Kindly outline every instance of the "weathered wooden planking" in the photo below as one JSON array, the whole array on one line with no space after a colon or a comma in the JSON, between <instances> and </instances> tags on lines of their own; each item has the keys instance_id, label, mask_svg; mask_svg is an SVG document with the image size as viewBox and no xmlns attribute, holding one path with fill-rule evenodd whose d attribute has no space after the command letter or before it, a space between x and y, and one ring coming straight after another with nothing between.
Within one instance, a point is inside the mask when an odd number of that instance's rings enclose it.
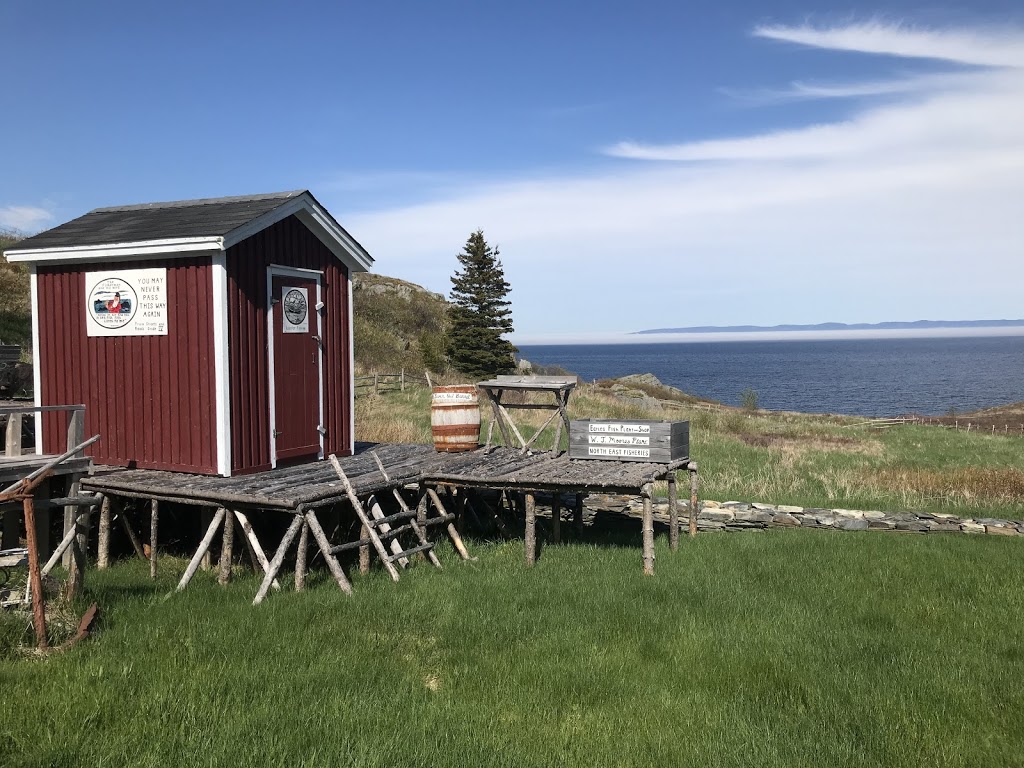
<instances>
[{"instance_id":1,"label":"weathered wooden planking","mask_svg":"<svg viewBox=\"0 0 1024 768\"><path fill-rule=\"evenodd\" d=\"M689 456L689 421L664 421L609 419L586 419L572 421L570 425L570 457L574 459L587 459L621 461L636 461L650 463L667 464Z\"/></svg>"},{"instance_id":2,"label":"weathered wooden planking","mask_svg":"<svg viewBox=\"0 0 1024 768\"><path fill-rule=\"evenodd\" d=\"M664 478L668 472L687 463L685 458L665 463L646 461L575 461L566 454L547 452L526 455L514 448L503 447L459 453L436 453L430 445L408 444L358 444L357 455L338 459L356 494L361 497L418 482L514 490L548 490L636 492L647 483ZM157 470L110 470L82 479L83 488L106 493L198 505L255 508L294 512L301 504L308 508L347 501L349 494L329 463L321 462L229 478L193 475ZM386 471L385 476L371 452L379 459Z\"/></svg>"}]
</instances>

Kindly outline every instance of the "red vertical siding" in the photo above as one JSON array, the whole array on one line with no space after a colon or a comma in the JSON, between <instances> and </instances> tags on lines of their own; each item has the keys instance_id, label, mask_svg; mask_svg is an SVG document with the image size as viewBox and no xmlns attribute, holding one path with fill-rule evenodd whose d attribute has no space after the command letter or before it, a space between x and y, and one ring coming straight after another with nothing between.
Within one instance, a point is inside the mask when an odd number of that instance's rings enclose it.
<instances>
[{"instance_id":1,"label":"red vertical siding","mask_svg":"<svg viewBox=\"0 0 1024 768\"><path fill-rule=\"evenodd\" d=\"M349 452L351 395L350 386L348 270L319 239L294 217L289 217L227 250L230 373L232 473L241 473L269 469L271 465L269 428L267 317L267 267L273 265L321 271L321 299L326 304L322 316L325 452L345 455Z\"/></svg>"},{"instance_id":2,"label":"red vertical siding","mask_svg":"<svg viewBox=\"0 0 1024 768\"><path fill-rule=\"evenodd\" d=\"M41 403L45 405L85 403L86 409L85 435L101 434L101 440L87 451L100 464L211 473L216 473L216 429L210 257L194 257L81 265L38 266L40 348L35 355L41 378ZM168 336L87 337L86 332L85 275L91 271L167 267ZM43 448L49 453L62 451L66 442L66 422L63 416L48 414L44 417Z\"/></svg>"}]
</instances>

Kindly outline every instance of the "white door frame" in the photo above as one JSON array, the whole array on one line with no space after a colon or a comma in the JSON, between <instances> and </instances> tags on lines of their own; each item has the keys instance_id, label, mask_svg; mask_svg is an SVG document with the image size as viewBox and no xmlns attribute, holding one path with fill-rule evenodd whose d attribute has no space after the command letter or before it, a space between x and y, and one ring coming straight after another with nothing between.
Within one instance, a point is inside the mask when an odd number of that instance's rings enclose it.
<instances>
[{"instance_id":1,"label":"white door frame","mask_svg":"<svg viewBox=\"0 0 1024 768\"><path fill-rule=\"evenodd\" d=\"M308 314L316 319L316 329L315 336L318 340L318 350L319 448L318 459L324 459L324 397L322 323L321 310L323 305L321 296L323 277L322 271L297 268L272 264L267 267L267 345L270 459L272 468L277 466L276 438L274 433L276 426L276 402L274 344L273 277L294 277L316 281L316 298L313 310Z\"/></svg>"}]
</instances>

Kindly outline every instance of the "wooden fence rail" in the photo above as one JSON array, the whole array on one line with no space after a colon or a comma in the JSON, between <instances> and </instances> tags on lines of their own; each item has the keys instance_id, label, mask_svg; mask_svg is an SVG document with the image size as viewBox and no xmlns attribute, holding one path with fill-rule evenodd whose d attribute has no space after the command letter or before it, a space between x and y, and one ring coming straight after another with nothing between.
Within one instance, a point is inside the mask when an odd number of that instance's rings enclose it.
<instances>
[{"instance_id":1,"label":"wooden fence rail","mask_svg":"<svg viewBox=\"0 0 1024 768\"><path fill-rule=\"evenodd\" d=\"M430 378L423 376L419 376L409 373L403 369L397 373L374 373L354 377L355 396L392 392L405 391L407 385L431 385Z\"/></svg>"}]
</instances>

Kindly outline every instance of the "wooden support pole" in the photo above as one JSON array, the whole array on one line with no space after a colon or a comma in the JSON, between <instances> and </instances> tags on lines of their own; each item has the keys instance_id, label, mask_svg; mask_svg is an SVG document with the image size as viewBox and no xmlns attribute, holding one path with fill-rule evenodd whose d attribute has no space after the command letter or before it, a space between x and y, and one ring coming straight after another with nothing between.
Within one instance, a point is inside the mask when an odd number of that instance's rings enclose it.
<instances>
[{"instance_id":1,"label":"wooden support pole","mask_svg":"<svg viewBox=\"0 0 1024 768\"><path fill-rule=\"evenodd\" d=\"M653 514L652 491L652 485L648 483L642 487L641 492L643 503L642 534L643 544L643 575L654 575L654 561L655 557L654 550Z\"/></svg>"},{"instance_id":2,"label":"wooden support pole","mask_svg":"<svg viewBox=\"0 0 1024 768\"><path fill-rule=\"evenodd\" d=\"M144 549L127 516L127 512L124 504L122 503L117 517L130 541L137 556L141 559L146 559Z\"/></svg>"},{"instance_id":3,"label":"wooden support pole","mask_svg":"<svg viewBox=\"0 0 1024 768\"><path fill-rule=\"evenodd\" d=\"M5 453L8 458L18 457L22 455L22 447L21 443L23 419L23 413L10 413L8 417L6 428L5 441Z\"/></svg>"},{"instance_id":4,"label":"wooden support pole","mask_svg":"<svg viewBox=\"0 0 1024 768\"><path fill-rule=\"evenodd\" d=\"M332 454L329 459L346 492L353 510L365 527L369 528L370 521L347 476L344 472L336 456ZM371 540L380 558L393 581L398 581L400 577L398 570L391 561L387 550L377 536L372 536Z\"/></svg>"},{"instance_id":5,"label":"wooden support pole","mask_svg":"<svg viewBox=\"0 0 1024 768\"><path fill-rule=\"evenodd\" d=\"M269 562L247 516L241 512L236 510L232 513L238 521L244 535L244 539L248 549L252 562L256 565L266 574L269 569ZM276 577L272 583L272 587L276 590L280 590L280 585Z\"/></svg>"},{"instance_id":6,"label":"wooden support pole","mask_svg":"<svg viewBox=\"0 0 1024 768\"><path fill-rule=\"evenodd\" d=\"M668 490L668 503L670 534L670 547L671 551L677 551L679 540L679 529L676 472L674 471L667 476Z\"/></svg>"},{"instance_id":7,"label":"wooden support pole","mask_svg":"<svg viewBox=\"0 0 1024 768\"><path fill-rule=\"evenodd\" d=\"M690 476L690 496L689 519L689 535L694 538L697 533L697 517L699 512L698 503L698 467L696 462L689 462L687 466Z\"/></svg>"},{"instance_id":8,"label":"wooden support pole","mask_svg":"<svg viewBox=\"0 0 1024 768\"><path fill-rule=\"evenodd\" d=\"M234 515L226 514L225 516L220 557L218 583L221 585L227 585L231 580L231 572L233 557L234 523Z\"/></svg>"},{"instance_id":9,"label":"wooden support pole","mask_svg":"<svg viewBox=\"0 0 1024 768\"><path fill-rule=\"evenodd\" d=\"M176 589L179 592L185 589L206 557L216 534L226 516L226 509L218 508L211 521L197 549Z\"/></svg>"},{"instance_id":10,"label":"wooden support pole","mask_svg":"<svg viewBox=\"0 0 1024 768\"><path fill-rule=\"evenodd\" d=\"M559 494L556 490L552 497L551 509L552 511L552 541L556 544L560 543L561 537L560 529L561 527L561 499Z\"/></svg>"},{"instance_id":11,"label":"wooden support pole","mask_svg":"<svg viewBox=\"0 0 1024 768\"><path fill-rule=\"evenodd\" d=\"M358 554L358 566L360 575L367 575L370 571L370 546L368 543L360 546ZM369 542L369 529L365 524L360 526L360 540Z\"/></svg>"},{"instance_id":12,"label":"wooden support pole","mask_svg":"<svg viewBox=\"0 0 1024 768\"><path fill-rule=\"evenodd\" d=\"M269 591L277 573L280 569L289 548L303 522L302 514L296 514L288 528L279 546L256 595L253 601L253 606L261 603ZM233 523L232 515L227 515L226 522L225 535Z\"/></svg>"},{"instance_id":13,"label":"wooden support pole","mask_svg":"<svg viewBox=\"0 0 1024 768\"><path fill-rule=\"evenodd\" d=\"M70 449L82 443L84 436L84 410L73 410L68 413L68 424L66 436L66 447ZM64 560L64 567L69 570L69 587L73 587L77 581L77 577L75 573L76 563L75 557L76 551L84 551L86 545L85 536L81 535L78 542L78 549L73 548L65 553ZM64 533L66 534L70 528L79 525L78 510L72 506L66 506L64 512ZM77 497L80 489L80 475L74 474L70 476L66 495L72 498ZM73 590L69 588L69 593L77 593L77 586ZM78 453L75 457L83 455Z\"/></svg>"},{"instance_id":14,"label":"wooden support pole","mask_svg":"<svg viewBox=\"0 0 1024 768\"><path fill-rule=\"evenodd\" d=\"M298 548L296 556L295 577L295 591L300 592L304 591L307 566L309 527L308 522L303 518L302 526L300 531Z\"/></svg>"},{"instance_id":15,"label":"wooden support pole","mask_svg":"<svg viewBox=\"0 0 1024 768\"><path fill-rule=\"evenodd\" d=\"M64 537L41 569L41 576L45 578L58 563L61 562L64 553L70 550L76 535L76 530L74 526L64 535Z\"/></svg>"},{"instance_id":16,"label":"wooden support pole","mask_svg":"<svg viewBox=\"0 0 1024 768\"><path fill-rule=\"evenodd\" d=\"M337 559L331 552L331 546L313 510L308 510L304 516L309 528L315 539L333 577L341 590L346 594L352 595L352 586L341 567Z\"/></svg>"},{"instance_id":17,"label":"wooden support pole","mask_svg":"<svg viewBox=\"0 0 1024 768\"><path fill-rule=\"evenodd\" d=\"M200 511L200 530L204 532L209 529L210 524L214 517L215 513L213 508L204 506ZM210 570L212 565L212 558L210 552L211 547L208 547L202 557L200 564L200 568L205 571Z\"/></svg>"},{"instance_id":18,"label":"wooden support pole","mask_svg":"<svg viewBox=\"0 0 1024 768\"><path fill-rule=\"evenodd\" d=\"M525 493L525 500L526 517L525 536L525 560L527 566L533 566L536 560L536 517L535 498L533 493Z\"/></svg>"},{"instance_id":19,"label":"wooden support pole","mask_svg":"<svg viewBox=\"0 0 1024 768\"><path fill-rule=\"evenodd\" d=\"M150 504L151 515L150 520L150 573L151 579L156 579L157 573L158 524L159 514L159 501L155 499L151 499Z\"/></svg>"},{"instance_id":20,"label":"wooden support pole","mask_svg":"<svg viewBox=\"0 0 1024 768\"><path fill-rule=\"evenodd\" d=\"M38 648L43 649L48 648L48 643L45 613L45 596L43 591L39 560L39 552L35 526L35 519L34 502L30 493L23 498L23 510L25 521L29 566L29 585L32 594L33 614L33 622Z\"/></svg>"},{"instance_id":21,"label":"wooden support pole","mask_svg":"<svg viewBox=\"0 0 1024 768\"><path fill-rule=\"evenodd\" d=\"M584 497L584 493L575 493L575 503L573 520L575 531L578 536L583 534L583 519Z\"/></svg>"},{"instance_id":22,"label":"wooden support pole","mask_svg":"<svg viewBox=\"0 0 1024 768\"><path fill-rule=\"evenodd\" d=\"M88 521L91 513L89 508L80 511L75 507L71 507L75 514L70 531L73 537L69 548L72 554L71 567L68 572L68 579L66 585L66 595L69 600L80 594L84 584L84 578L87 565L85 542L87 541Z\"/></svg>"},{"instance_id":23,"label":"wooden support pole","mask_svg":"<svg viewBox=\"0 0 1024 768\"><path fill-rule=\"evenodd\" d=\"M410 520L410 525L420 541L421 545L429 543L424 528L419 522L419 509L416 510L416 521ZM436 554L432 548L419 553L417 557L422 558L425 554L432 564L439 569L442 567ZM397 488L393 488L392 492L401 509L405 513L412 513L401 493Z\"/></svg>"},{"instance_id":24,"label":"wooden support pole","mask_svg":"<svg viewBox=\"0 0 1024 768\"><path fill-rule=\"evenodd\" d=\"M46 505L39 509L34 509L35 532L39 558L47 558L51 552L50 524L51 520L51 511ZM37 485L34 495L33 507L36 499L46 502L51 496L50 489L51 483L50 479L46 479Z\"/></svg>"},{"instance_id":25,"label":"wooden support pole","mask_svg":"<svg viewBox=\"0 0 1024 768\"><path fill-rule=\"evenodd\" d=\"M111 528L111 519L112 515L111 506L111 500L109 496L104 495L100 507L97 555L97 570L106 570L109 566L109 552Z\"/></svg>"},{"instance_id":26,"label":"wooden support pole","mask_svg":"<svg viewBox=\"0 0 1024 768\"><path fill-rule=\"evenodd\" d=\"M456 549L463 560L472 560L456 528L452 522L446 523L446 529ZM447 511L434 488L427 487L427 493L437 509L443 516L447 515Z\"/></svg>"}]
</instances>

